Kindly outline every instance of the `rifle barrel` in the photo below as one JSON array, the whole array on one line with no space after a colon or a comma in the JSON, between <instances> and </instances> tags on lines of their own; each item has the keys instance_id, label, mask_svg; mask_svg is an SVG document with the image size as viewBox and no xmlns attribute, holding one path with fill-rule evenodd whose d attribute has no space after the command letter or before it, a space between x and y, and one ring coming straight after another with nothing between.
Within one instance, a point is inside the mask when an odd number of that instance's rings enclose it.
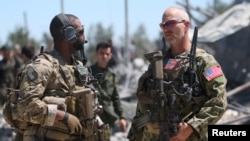
<instances>
[{"instance_id":1,"label":"rifle barrel","mask_svg":"<svg viewBox=\"0 0 250 141\"><path fill-rule=\"evenodd\" d=\"M189 63L190 61L189 71L191 74L190 73L189 85L190 87L193 83L194 77L194 72L195 74L194 69L195 64L196 50L196 45L197 41L198 29L199 28L195 27L194 30L192 42L191 48L189 56Z\"/></svg>"}]
</instances>

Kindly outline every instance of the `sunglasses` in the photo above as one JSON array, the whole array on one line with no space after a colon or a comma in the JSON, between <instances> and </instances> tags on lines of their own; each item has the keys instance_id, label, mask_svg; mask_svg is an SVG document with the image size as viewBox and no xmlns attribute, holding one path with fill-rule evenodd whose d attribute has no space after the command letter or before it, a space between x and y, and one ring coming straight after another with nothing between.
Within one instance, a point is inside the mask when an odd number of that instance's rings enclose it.
<instances>
[{"instance_id":1,"label":"sunglasses","mask_svg":"<svg viewBox=\"0 0 250 141\"><path fill-rule=\"evenodd\" d=\"M160 23L160 26L161 28L172 27L178 23L183 23L186 21L181 19L180 19L178 20L169 20L163 23Z\"/></svg>"},{"instance_id":2,"label":"sunglasses","mask_svg":"<svg viewBox=\"0 0 250 141\"><path fill-rule=\"evenodd\" d=\"M83 25L81 26L82 28L77 29L78 36L79 35L83 35L84 34L84 30Z\"/></svg>"},{"instance_id":3,"label":"sunglasses","mask_svg":"<svg viewBox=\"0 0 250 141\"><path fill-rule=\"evenodd\" d=\"M84 33L84 29L80 29L82 30L78 30L78 34L81 35Z\"/></svg>"}]
</instances>

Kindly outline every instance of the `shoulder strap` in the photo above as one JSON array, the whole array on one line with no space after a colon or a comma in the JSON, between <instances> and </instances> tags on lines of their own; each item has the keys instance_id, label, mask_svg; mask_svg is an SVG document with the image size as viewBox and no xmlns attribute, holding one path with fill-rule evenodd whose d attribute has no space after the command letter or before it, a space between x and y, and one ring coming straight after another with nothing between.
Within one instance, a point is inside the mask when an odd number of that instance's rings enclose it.
<instances>
[{"instance_id":1,"label":"shoulder strap","mask_svg":"<svg viewBox=\"0 0 250 141\"><path fill-rule=\"evenodd\" d=\"M42 53L41 56L42 54L45 58L53 63L53 66L56 70L57 68L60 73L56 74L57 76L55 77L59 78L63 78L63 80L67 85L69 87L69 91L72 95L73 90L75 86L75 82L73 81L72 76L71 76L69 71L66 69L64 69L66 68L61 66L63 65L60 65L59 61L50 55L46 53Z\"/></svg>"}]
</instances>

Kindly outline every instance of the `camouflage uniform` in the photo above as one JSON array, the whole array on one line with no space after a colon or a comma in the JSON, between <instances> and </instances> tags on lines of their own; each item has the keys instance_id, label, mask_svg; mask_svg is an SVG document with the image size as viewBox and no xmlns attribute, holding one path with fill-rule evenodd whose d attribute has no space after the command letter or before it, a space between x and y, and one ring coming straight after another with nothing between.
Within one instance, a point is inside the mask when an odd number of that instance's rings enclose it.
<instances>
[{"instance_id":1,"label":"camouflage uniform","mask_svg":"<svg viewBox=\"0 0 250 141\"><path fill-rule=\"evenodd\" d=\"M111 68L107 67L109 68L103 69L99 68L97 64L95 64L90 67L92 72L93 77L94 76L99 73L103 73L104 77L99 80L98 79L98 83L96 86L97 90L99 91L98 96L99 103L103 106L104 113L101 115L100 116L102 120L106 123L108 123L112 128L114 125L114 123L118 117L119 118L121 119L124 118L123 114L123 110L121 106L120 97L118 91L118 84L115 73L113 72Z\"/></svg>"},{"instance_id":2,"label":"camouflage uniform","mask_svg":"<svg viewBox=\"0 0 250 141\"><path fill-rule=\"evenodd\" d=\"M21 64L21 62L19 62L16 60L12 58L7 59L9 60L4 59L0 61L0 90L1 88L0 95L0 104L1 106L5 103L6 99L6 95L10 93L10 89L13 88L14 88L15 82L15 76L17 71Z\"/></svg>"},{"instance_id":3,"label":"camouflage uniform","mask_svg":"<svg viewBox=\"0 0 250 141\"><path fill-rule=\"evenodd\" d=\"M212 55L207 53L201 49L197 49L196 54L196 66L195 70L197 75L197 78L200 83L201 89L201 94L197 96L192 95L191 100L189 100L184 96L177 95L176 100L177 104L177 108L176 110L179 116L179 119L182 119L194 111L196 112L184 120L187 123L193 128L193 132L187 140L190 141L207 140L207 133L209 124L214 124L220 119L223 114L225 110L227 105L226 92L226 83L227 81L221 69L219 64ZM151 85L148 80L152 77L152 66L150 65L147 71L140 77L137 91L138 101L137 107L136 114L132 122L132 126L128 135L128 139L135 141L159 141L160 130L159 121L157 121L157 118L154 118L143 125L143 127L138 128L138 122L141 117L154 112L149 110L150 104L145 104L145 99L153 99L152 94L153 93L150 89ZM169 49L164 56L163 61L163 65L164 81L169 82L173 82L174 89L182 93L183 93L180 87L183 79L183 75L189 64L188 59L175 59L170 53ZM164 91L167 97L176 92L168 85L164 85ZM215 67L220 72L212 76L208 73L214 70ZM187 56L188 51L177 56ZM171 123L167 127L170 137L171 135L171 130L169 126ZM172 64L171 66L166 62L172 62L177 62Z\"/></svg>"},{"instance_id":4,"label":"camouflage uniform","mask_svg":"<svg viewBox=\"0 0 250 141\"><path fill-rule=\"evenodd\" d=\"M67 65L57 51L53 50L52 52L40 54L37 58L32 60L31 63L27 64L23 71L18 76L20 84L17 88L19 88L17 93L14 93L18 96L16 102L12 100L15 98L11 98L12 110L12 117L16 124L21 124L13 126L20 128L22 133L23 131L24 138L22 139L31 141L51 139L51 140L66 141L64 140L73 141L85 140L88 141L95 141L95 139L91 139L91 136L98 130L94 128L102 123L97 116L87 121L82 121L84 117L81 117L79 111L84 107L79 107L79 102L76 96L72 96L73 91L84 89L88 87L88 85L83 85L82 80L86 79L86 75L82 75L76 70L79 68L84 69L81 62L72 58L75 65ZM83 128L83 133L77 133L69 134L69 131L67 127L63 122L59 122L55 121L56 113L57 109L63 110L78 117L82 124ZM55 97L63 99L61 103L49 103L45 101L45 97ZM93 106L91 110L96 110L98 103L98 101L95 97L92 102ZM80 77L76 76L80 75Z\"/></svg>"}]
</instances>

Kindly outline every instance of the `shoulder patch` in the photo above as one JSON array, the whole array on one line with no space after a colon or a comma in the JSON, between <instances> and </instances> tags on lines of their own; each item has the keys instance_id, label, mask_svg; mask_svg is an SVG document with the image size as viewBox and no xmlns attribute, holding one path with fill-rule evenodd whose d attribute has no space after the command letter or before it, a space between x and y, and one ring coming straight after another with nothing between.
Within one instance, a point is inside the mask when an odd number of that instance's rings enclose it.
<instances>
[{"instance_id":1,"label":"shoulder patch","mask_svg":"<svg viewBox=\"0 0 250 141\"><path fill-rule=\"evenodd\" d=\"M38 76L38 74L33 67L29 66L27 69L26 73L28 77L31 81L35 80Z\"/></svg>"},{"instance_id":2,"label":"shoulder patch","mask_svg":"<svg viewBox=\"0 0 250 141\"><path fill-rule=\"evenodd\" d=\"M206 79L209 81L213 80L213 79L223 75L223 74L222 70L220 66L216 65L217 66L214 66L203 73Z\"/></svg>"}]
</instances>

